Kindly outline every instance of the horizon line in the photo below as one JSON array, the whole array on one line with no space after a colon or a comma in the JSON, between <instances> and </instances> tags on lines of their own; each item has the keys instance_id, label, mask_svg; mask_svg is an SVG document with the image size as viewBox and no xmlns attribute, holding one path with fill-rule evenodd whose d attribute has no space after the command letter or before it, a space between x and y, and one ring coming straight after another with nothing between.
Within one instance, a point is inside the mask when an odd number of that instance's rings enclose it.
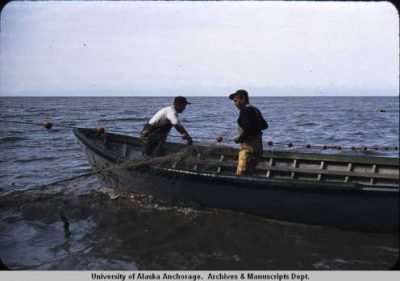
<instances>
[{"instance_id":1,"label":"horizon line","mask_svg":"<svg viewBox=\"0 0 400 281\"><path fill-rule=\"evenodd\" d=\"M99 97L154 97L158 98L161 97L174 97L177 95L50 95L0 95L0 99L2 97L12 98L19 97L47 97L51 98L64 97L76 98L83 97L94 97L92 98ZM400 97L400 93L399 95L254 95L249 97ZM228 97L228 95L185 95L185 97Z\"/></svg>"}]
</instances>

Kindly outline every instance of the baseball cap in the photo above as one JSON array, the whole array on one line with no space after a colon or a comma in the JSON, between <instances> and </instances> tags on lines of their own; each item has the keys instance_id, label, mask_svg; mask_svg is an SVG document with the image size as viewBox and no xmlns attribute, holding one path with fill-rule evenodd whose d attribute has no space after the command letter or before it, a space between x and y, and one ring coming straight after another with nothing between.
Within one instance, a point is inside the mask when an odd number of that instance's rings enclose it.
<instances>
[{"instance_id":1,"label":"baseball cap","mask_svg":"<svg viewBox=\"0 0 400 281\"><path fill-rule=\"evenodd\" d=\"M241 98L245 97L246 98L248 99L248 94L246 90L240 89L241 90L237 90L236 92L229 95L229 99L233 100L236 96L237 96Z\"/></svg>"},{"instance_id":2,"label":"baseball cap","mask_svg":"<svg viewBox=\"0 0 400 281\"><path fill-rule=\"evenodd\" d=\"M188 105L186 104L190 104L192 103L188 102L186 98L182 96L178 96L174 98L174 103L183 104Z\"/></svg>"}]
</instances>

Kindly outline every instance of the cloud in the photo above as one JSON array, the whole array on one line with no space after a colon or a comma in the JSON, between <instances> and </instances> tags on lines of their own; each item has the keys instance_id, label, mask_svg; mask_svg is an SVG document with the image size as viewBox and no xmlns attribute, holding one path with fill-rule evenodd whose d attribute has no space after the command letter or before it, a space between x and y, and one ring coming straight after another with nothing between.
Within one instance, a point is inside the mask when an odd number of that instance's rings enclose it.
<instances>
[{"instance_id":1,"label":"cloud","mask_svg":"<svg viewBox=\"0 0 400 281\"><path fill-rule=\"evenodd\" d=\"M74 91L101 93L107 91L120 92L143 89L173 89L224 88L237 84L249 87L358 88L363 87L381 89L398 88L399 67L398 56L398 21L396 9L388 3L376 3L254 2L84 2L11 2L3 9L1 20L1 93L42 92L52 93Z\"/></svg>"}]
</instances>

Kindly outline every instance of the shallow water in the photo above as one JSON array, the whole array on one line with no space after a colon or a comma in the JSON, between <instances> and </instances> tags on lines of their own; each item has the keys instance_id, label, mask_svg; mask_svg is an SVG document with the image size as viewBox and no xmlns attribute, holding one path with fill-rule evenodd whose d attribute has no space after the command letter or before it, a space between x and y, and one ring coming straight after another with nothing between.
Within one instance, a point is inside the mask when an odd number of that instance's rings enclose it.
<instances>
[{"instance_id":1,"label":"shallow water","mask_svg":"<svg viewBox=\"0 0 400 281\"><path fill-rule=\"evenodd\" d=\"M391 234L378 234L346 231L323 227L281 222L246 214L228 211L161 204L148 197L138 194L121 194L117 199L111 199L114 191L104 188L80 196L63 194L56 196L43 194L34 199L30 196L26 199L20 196L1 200L2 206L6 207L7 211L2 211L0 225L1 229L0 242L4 262L13 269L68 269L183 270L223 270L289 270L314 269L318 270L359 269L389 269L396 263L398 256L398 236ZM68 219L69 229L65 228L61 215Z\"/></svg>"},{"instance_id":2,"label":"shallow water","mask_svg":"<svg viewBox=\"0 0 400 281\"><path fill-rule=\"evenodd\" d=\"M0 162L0 257L7 266L13 269L185 269L235 269L286 270L389 269L397 262L399 250L399 242L397 234L380 234L344 231L331 228L281 222L242 213L191 206L180 206L159 202L143 194L129 193L118 193L105 187L94 175L58 184L42 187L47 184L90 172L90 167L70 129L59 125L71 127L93 127L100 125L111 131L137 135L145 121L162 106L169 105L171 98L83 98L0 98L1 114L0 119L40 123L50 119L55 126L50 132L39 126L2 123L0 129L1 157ZM264 135L264 141L270 140L284 145L270 147L265 144L265 149L288 149L286 142L294 142L296 150L311 151L302 147L305 143L325 145L394 147L399 145L398 108L398 97L377 98L355 97L288 98L259 97L252 99L252 103L260 108L269 123L269 128ZM235 124L238 112L227 98L217 97L212 98L196 97L190 99L192 103L182 115L182 120L196 142L213 143L216 136L221 135L226 139L236 135ZM325 153L337 153L397 157L399 152L393 149L376 151L324 150L314 147L310 150ZM235 146L230 141L222 144ZM172 136L171 141L181 141Z\"/></svg>"}]
</instances>

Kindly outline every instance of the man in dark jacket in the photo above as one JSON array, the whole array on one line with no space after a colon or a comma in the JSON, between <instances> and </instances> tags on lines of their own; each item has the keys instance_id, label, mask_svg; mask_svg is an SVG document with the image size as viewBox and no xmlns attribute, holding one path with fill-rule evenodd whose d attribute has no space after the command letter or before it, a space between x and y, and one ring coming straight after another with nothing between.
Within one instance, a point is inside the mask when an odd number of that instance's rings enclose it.
<instances>
[{"instance_id":1,"label":"man in dark jacket","mask_svg":"<svg viewBox=\"0 0 400 281\"><path fill-rule=\"evenodd\" d=\"M268 125L261 113L257 108L249 104L249 99L247 91L243 90L238 90L228 97L233 101L235 106L240 110L239 117L237 121L239 130L239 136L234 139L235 143L241 143L236 174L239 175L249 175L253 174L254 170L258 163L263 153L262 136L262 130L268 129Z\"/></svg>"}]
</instances>

